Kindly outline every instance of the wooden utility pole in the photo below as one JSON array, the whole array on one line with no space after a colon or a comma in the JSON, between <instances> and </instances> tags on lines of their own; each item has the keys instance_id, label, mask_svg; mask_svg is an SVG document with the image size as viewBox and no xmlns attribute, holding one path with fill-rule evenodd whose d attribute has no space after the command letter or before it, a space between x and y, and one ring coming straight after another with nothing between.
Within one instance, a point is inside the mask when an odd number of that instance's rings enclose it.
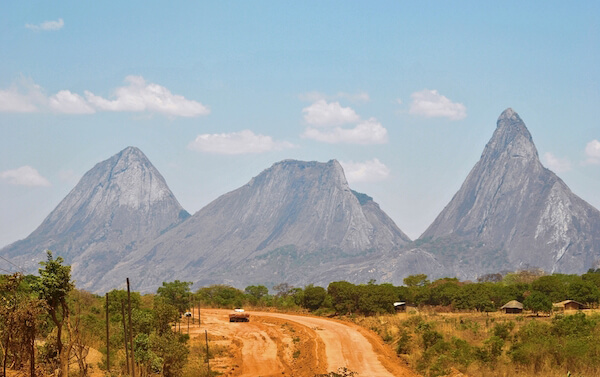
<instances>
[{"instance_id":1,"label":"wooden utility pole","mask_svg":"<svg viewBox=\"0 0 600 377\"><path fill-rule=\"evenodd\" d=\"M122 299L121 303L122 321L123 327L124 341L125 347L126 365L127 375L131 374L130 373L129 355L128 350L128 335L125 316L124 302Z\"/></svg>"},{"instance_id":2,"label":"wooden utility pole","mask_svg":"<svg viewBox=\"0 0 600 377\"><path fill-rule=\"evenodd\" d=\"M211 375L209 357L209 350L208 339L207 330L205 330L206 348L206 359L207 363L208 373L209 377Z\"/></svg>"},{"instance_id":3,"label":"wooden utility pole","mask_svg":"<svg viewBox=\"0 0 600 377\"><path fill-rule=\"evenodd\" d=\"M109 323L109 295L107 291L106 296L106 347L107 351L106 368L107 372L110 372L110 350Z\"/></svg>"},{"instance_id":4,"label":"wooden utility pole","mask_svg":"<svg viewBox=\"0 0 600 377\"><path fill-rule=\"evenodd\" d=\"M30 346L30 377L35 377L35 326L31 333Z\"/></svg>"},{"instance_id":5,"label":"wooden utility pole","mask_svg":"<svg viewBox=\"0 0 600 377\"><path fill-rule=\"evenodd\" d=\"M132 377L135 377L135 356L133 344L133 331L132 327L131 310L130 286L129 278L126 279L127 283L128 305L128 309L129 313L128 316L130 339L130 351L131 357L132 365L131 373L132 371Z\"/></svg>"}]
</instances>

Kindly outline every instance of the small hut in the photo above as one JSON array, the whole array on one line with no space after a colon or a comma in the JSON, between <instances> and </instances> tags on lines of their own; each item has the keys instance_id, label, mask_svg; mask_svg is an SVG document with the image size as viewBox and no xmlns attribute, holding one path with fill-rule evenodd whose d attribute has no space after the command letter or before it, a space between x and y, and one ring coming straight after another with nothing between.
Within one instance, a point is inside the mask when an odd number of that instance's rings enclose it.
<instances>
[{"instance_id":1,"label":"small hut","mask_svg":"<svg viewBox=\"0 0 600 377\"><path fill-rule=\"evenodd\" d=\"M586 308L588 307L581 303L574 300L566 300L553 304L553 308L556 310L560 310L564 311L571 310L577 310L588 309Z\"/></svg>"},{"instance_id":2,"label":"small hut","mask_svg":"<svg viewBox=\"0 0 600 377\"><path fill-rule=\"evenodd\" d=\"M501 307L501 310L506 314L517 314L522 313L523 309L523 304L516 300L512 300L507 303Z\"/></svg>"},{"instance_id":3,"label":"small hut","mask_svg":"<svg viewBox=\"0 0 600 377\"><path fill-rule=\"evenodd\" d=\"M396 312L405 312L406 310L406 302L394 302L393 304Z\"/></svg>"}]
</instances>

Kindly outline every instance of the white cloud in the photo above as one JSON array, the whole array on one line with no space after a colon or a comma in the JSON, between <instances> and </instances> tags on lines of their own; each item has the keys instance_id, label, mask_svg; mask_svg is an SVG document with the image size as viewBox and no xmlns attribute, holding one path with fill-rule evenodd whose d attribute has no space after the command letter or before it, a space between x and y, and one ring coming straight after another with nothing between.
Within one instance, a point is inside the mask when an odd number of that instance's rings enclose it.
<instances>
[{"instance_id":1,"label":"white cloud","mask_svg":"<svg viewBox=\"0 0 600 377\"><path fill-rule=\"evenodd\" d=\"M316 126L326 127L331 126L338 126L343 124L359 122L360 118L351 107L342 107L339 102L327 103L324 99L320 99L302 110L304 114L304 120L309 124Z\"/></svg>"},{"instance_id":2,"label":"white cloud","mask_svg":"<svg viewBox=\"0 0 600 377\"><path fill-rule=\"evenodd\" d=\"M85 91L86 98L69 90L62 90L48 97L39 85L35 84L32 80L22 78L6 90L0 90L0 112L27 112L50 111L57 113L72 114L90 114L99 111L121 111L140 112L144 111L159 113L170 116L194 117L207 114L211 111L205 106L197 101L189 100L180 95L173 94L165 87L152 83L146 83L142 76L127 76L125 80L129 82L128 86L120 87L115 90L115 99L111 100L95 95L89 91Z\"/></svg>"},{"instance_id":3,"label":"white cloud","mask_svg":"<svg viewBox=\"0 0 600 377\"><path fill-rule=\"evenodd\" d=\"M255 154L286 149L295 147L294 145L288 142L273 141L272 137L253 133L251 130L244 130L239 132L215 134L200 134L188 146L189 149L207 153L231 155L250 154Z\"/></svg>"},{"instance_id":4,"label":"white cloud","mask_svg":"<svg viewBox=\"0 0 600 377\"><path fill-rule=\"evenodd\" d=\"M600 164L600 141L599 141L595 139L586 144L585 153L587 157L586 163L591 164Z\"/></svg>"},{"instance_id":5,"label":"white cloud","mask_svg":"<svg viewBox=\"0 0 600 377\"><path fill-rule=\"evenodd\" d=\"M124 78L130 85L117 88L115 91L115 99L112 101L96 95L89 91L85 91L85 95L88 102L98 109L108 111L122 111L137 112L146 111L160 113L173 116L192 117L209 114L211 110L199 102L187 99L180 95L173 94L166 88L157 84L151 83L146 83L145 79L141 76L131 76Z\"/></svg>"},{"instance_id":6,"label":"white cloud","mask_svg":"<svg viewBox=\"0 0 600 377\"><path fill-rule=\"evenodd\" d=\"M463 119L467 116L466 111L466 107L461 103L455 103L443 95L439 94L437 90L429 90L425 89L411 94L412 102L410 105L409 113L415 115L427 117L444 117L453 120L459 120Z\"/></svg>"},{"instance_id":7,"label":"white cloud","mask_svg":"<svg viewBox=\"0 0 600 377\"><path fill-rule=\"evenodd\" d=\"M62 90L49 98L48 101L49 106L54 112L69 114L88 114L95 113L95 110L84 98L77 94L73 93L68 90Z\"/></svg>"},{"instance_id":8,"label":"white cloud","mask_svg":"<svg viewBox=\"0 0 600 377\"><path fill-rule=\"evenodd\" d=\"M308 127L302 135L302 137L332 144L341 143L369 145L370 144L382 144L387 143L388 139L387 135L387 131L374 117L358 124L353 128L347 128L335 127L324 130L312 127Z\"/></svg>"},{"instance_id":9,"label":"white cloud","mask_svg":"<svg viewBox=\"0 0 600 377\"><path fill-rule=\"evenodd\" d=\"M19 80L6 90L0 90L0 112L8 112L27 113L39 111L39 106L43 106L46 102L46 98L42 91L40 86L34 83L32 80L21 77Z\"/></svg>"},{"instance_id":10,"label":"white cloud","mask_svg":"<svg viewBox=\"0 0 600 377\"><path fill-rule=\"evenodd\" d=\"M390 169L376 158L363 162L351 162L353 161L346 162L340 161L345 173L345 175L349 183L366 182L375 182L385 180L390 174Z\"/></svg>"},{"instance_id":11,"label":"white cloud","mask_svg":"<svg viewBox=\"0 0 600 377\"><path fill-rule=\"evenodd\" d=\"M571 162L567 159L562 159L555 156L552 153L548 152L544 154L544 159L547 166L552 170L557 173L567 172L567 171L571 170Z\"/></svg>"},{"instance_id":12,"label":"white cloud","mask_svg":"<svg viewBox=\"0 0 600 377\"><path fill-rule=\"evenodd\" d=\"M33 24L26 24L25 27L29 29L39 31L39 30L44 31L54 31L62 29L64 26L64 22L62 18L61 18L56 21L45 21L40 24L37 25Z\"/></svg>"},{"instance_id":13,"label":"white cloud","mask_svg":"<svg viewBox=\"0 0 600 377\"><path fill-rule=\"evenodd\" d=\"M43 187L51 186L50 182L47 179L40 175L38 171L30 166L23 166L13 170L8 170L0 173L0 178L8 180L9 183L14 185L29 186L31 187L36 186L45 186Z\"/></svg>"}]
</instances>

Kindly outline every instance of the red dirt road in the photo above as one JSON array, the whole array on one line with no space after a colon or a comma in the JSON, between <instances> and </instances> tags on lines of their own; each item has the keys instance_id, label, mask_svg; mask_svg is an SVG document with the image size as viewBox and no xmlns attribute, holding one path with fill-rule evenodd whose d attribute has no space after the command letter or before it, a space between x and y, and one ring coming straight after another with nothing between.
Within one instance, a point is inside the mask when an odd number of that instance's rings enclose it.
<instances>
[{"instance_id":1,"label":"red dirt road","mask_svg":"<svg viewBox=\"0 0 600 377\"><path fill-rule=\"evenodd\" d=\"M215 361L219 371L226 376L242 376L246 377L269 376L301 376L312 377L318 373L325 373L345 367L363 377L418 376L399 360L391 348L383 344L379 337L353 324L324 318L264 312L248 312L252 315L249 323L228 323L229 310L204 309L202 313L202 325L191 327L191 335L198 337L207 329L212 336L222 340L216 342L227 343L231 352Z\"/></svg>"}]
</instances>

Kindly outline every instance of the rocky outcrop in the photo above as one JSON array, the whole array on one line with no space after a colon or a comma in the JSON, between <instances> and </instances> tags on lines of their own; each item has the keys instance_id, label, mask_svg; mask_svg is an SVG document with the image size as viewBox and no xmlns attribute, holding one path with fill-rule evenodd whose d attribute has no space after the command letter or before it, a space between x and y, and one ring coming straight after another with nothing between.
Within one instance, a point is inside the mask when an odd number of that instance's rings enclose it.
<instances>
[{"instance_id":1,"label":"rocky outcrop","mask_svg":"<svg viewBox=\"0 0 600 377\"><path fill-rule=\"evenodd\" d=\"M486 146L479 160L451 201L421 237L421 241L427 241L426 249L430 251L457 275L472 278L484 273L535 267L551 272L581 273L594 266L600 257L600 212L571 192L565 183L552 172L542 166L530 134L520 116L511 109L507 109L500 116L493 136Z\"/></svg>"},{"instance_id":2,"label":"rocky outcrop","mask_svg":"<svg viewBox=\"0 0 600 377\"><path fill-rule=\"evenodd\" d=\"M104 274L145 240L152 239L183 221L190 216L180 205L168 187L162 176L138 148L128 147L116 155L96 165L84 175L76 186L49 215L31 235L2 249L0 254L9 256L29 272L37 272L38 262L46 259L45 250L50 249L57 255L62 256L67 264L72 264L72 274L79 288L94 289Z\"/></svg>"},{"instance_id":3,"label":"rocky outcrop","mask_svg":"<svg viewBox=\"0 0 600 377\"><path fill-rule=\"evenodd\" d=\"M310 279L325 271L341 271L340 267L391 252L410 241L370 197L351 192L339 163L334 160L325 163L287 160L275 164L238 189L220 197L202 209L185 222L128 256L107 275L102 287L107 289L126 272L136 278L141 290L151 290L163 281L171 279L189 280L200 284L227 283L242 287L247 284L288 282L294 284L315 283ZM153 274L147 274L148 266L152 268Z\"/></svg>"}]
</instances>

